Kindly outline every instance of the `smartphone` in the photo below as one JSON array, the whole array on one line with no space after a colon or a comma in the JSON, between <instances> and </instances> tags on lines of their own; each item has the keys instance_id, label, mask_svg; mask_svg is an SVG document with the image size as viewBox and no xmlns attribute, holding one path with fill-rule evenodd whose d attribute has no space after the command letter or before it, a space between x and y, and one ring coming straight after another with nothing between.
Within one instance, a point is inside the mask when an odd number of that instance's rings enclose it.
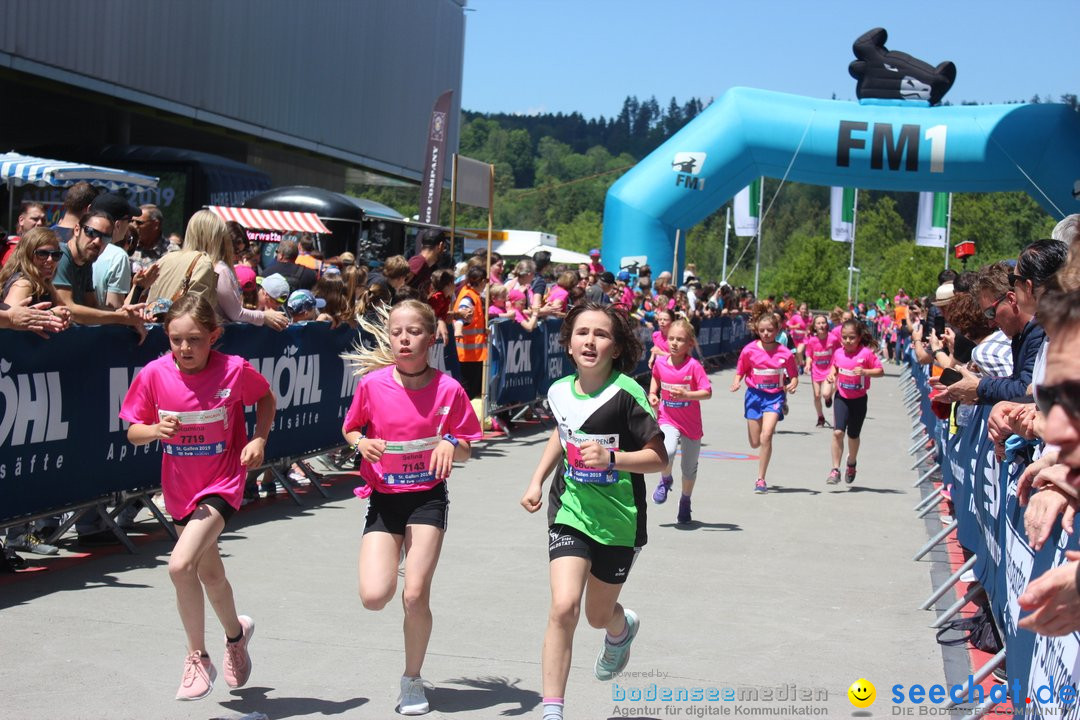
<instances>
[{"instance_id":1,"label":"smartphone","mask_svg":"<svg viewBox=\"0 0 1080 720\"><path fill-rule=\"evenodd\" d=\"M946 325L944 316L939 314L934 317L934 332L938 338L942 338L945 333L945 329Z\"/></svg>"},{"instance_id":2,"label":"smartphone","mask_svg":"<svg viewBox=\"0 0 1080 720\"><path fill-rule=\"evenodd\" d=\"M939 381L944 385L949 386L963 379L963 375L957 370L950 368L944 369L939 377Z\"/></svg>"},{"instance_id":3,"label":"smartphone","mask_svg":"<svg viewBox=\"0 0 1080 720\"><path fill-rule=\"evenodd\" d=\"M971 361L971 357L975 344L965 336L958 333L955 336L953 346L953 356L956 361L963 363L967 363Z\"/></svg>"}]
</instances>

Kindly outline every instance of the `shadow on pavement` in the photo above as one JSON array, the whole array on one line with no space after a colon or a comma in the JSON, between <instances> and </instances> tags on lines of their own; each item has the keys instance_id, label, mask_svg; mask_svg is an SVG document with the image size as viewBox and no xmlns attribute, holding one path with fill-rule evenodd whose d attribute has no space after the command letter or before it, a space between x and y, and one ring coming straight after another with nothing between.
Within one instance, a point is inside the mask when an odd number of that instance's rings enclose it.
<instances>
[{"instance_id":1,"label":"shadow on pavement","mask_svg":"<svg viewBox=\"0 0 1080 720\"><path fill-rule=\"evenodd\" d=\"M507 704L518 706L502 711L499 715L506 716L526 715L541 703L541 695L535 691L518 688L519 678L512 681L504 677L483 676L476 678L461 678L446 680L444 684L463 685L470 689L462 689L440 686L428 691L427 695L432 709L445 713L451 713L481 710Z\"/></svg>"},{"instance_id":2,"label":"shadow on pavement","mask_svg":"<svg viewBox=\"0 0 1080 720\"><path fill-rule=\"evenodd\" d=\"M804 493L814 495L821 494L821 491L808 488L796 487L787 487L773 484L769 484L768 489L768 494Z\"/></svg>"},{"instance_id":3,"label":"shadow on pavement","mask_svg":"<svg viewBox=\"0 0 1080 720\"><path fill-rule=\"evenodd\" d=\"M681 531L691 531L701 529L713 531L743 531L739 525L731 523L712 523L693 520L688 523L675 523L661 524L661 527L671 527Z\"/></svg>"},{"instance_id":4,"label":"shadow on pavement","mask_svg":"<svg viewBox=\"0 0 1080 720\"><path fill-rule=\"evenodd\" d=\"M298 697L267 697L268 693L273 692L275 688L265 687L250 687L232 691L234 699L221 702L221 706L231 711L247 713L260 712L275 720L281 720L291 717L318 714L326 716L337 715L347 712L368 703L370 699L361 697L340 701L335 701L318 698Z\"/></svg>"}]
</instances>

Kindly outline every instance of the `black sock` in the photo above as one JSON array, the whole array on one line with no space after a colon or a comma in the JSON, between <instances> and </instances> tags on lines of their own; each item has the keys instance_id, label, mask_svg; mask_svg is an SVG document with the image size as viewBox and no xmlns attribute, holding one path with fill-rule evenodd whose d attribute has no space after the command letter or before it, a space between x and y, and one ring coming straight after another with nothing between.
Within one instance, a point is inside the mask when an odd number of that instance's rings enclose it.
<instances>
[{"instance_id":1,"label":"black sock","mask_svg":"<svg viewBox=\"0 0 1080 720\"><path fill-rule=\"evenodd\" d=\"M234 638L231 638L227 636L227 639L226 637L228 643L235 643L240 641L243 637L243 629L240 634Z\"/></svg>"}]
</instances>

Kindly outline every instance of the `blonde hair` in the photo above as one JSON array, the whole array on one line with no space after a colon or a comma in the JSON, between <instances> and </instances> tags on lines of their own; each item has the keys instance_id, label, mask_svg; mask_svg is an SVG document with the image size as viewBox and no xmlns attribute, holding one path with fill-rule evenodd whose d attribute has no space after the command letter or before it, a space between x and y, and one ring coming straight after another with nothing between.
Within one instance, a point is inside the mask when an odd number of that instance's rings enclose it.
<instances>
[{"instance_id":1,"label":"blonde hair","mask_svg":"<svg viewBox=\"0 0 1080 720\"><path fill-rule=\"evenodd\" d=\"M493 284L488 289L490 298L493 299L500 297L505 297L509 294L506 286L502 284Z\"/></svg>"},{"instance_id":2,"label":"blonde hair","mask_svg":"<svg viewBox=\"0 0 1080 720\"><path fill-rule=\"evenodd\" d=\"M362 338L353 344L352 352L342 353L340 357L353 368L353 375L362 376L370 372L395 364L388 329L390 317L397 310L411 310L419 315L426 330L433 336L436 331L436 319L431 306L424 302L413 299L406 299L390 307L380 304L371 308L374 319L362 314L359 318L359 329L373 338L374 344L369 346Z\"/></svg>"},{"instance_id":3,"label":"blonde hair","mask_svg":"<svg viewBox=\"0 0 1080 720\"><path fill-rule=\"evenodd\" d=\"M226 242L228 235L228 229L224 221L214 213L208 210L200 210L193 215L186 226L182 249L199 251L207 254L213 263L224 262L231 268L234 264L232 241Z\"/></svg>"},{"instance_id":4,"label":"blonde hair","mask_svg":"<svg viewBox=\"0 0 1080 720\"><path fill-rule=\"evenodd\" d=\"M691 347L697 346L697 340L695 331L690 321L684 318L677 318L671 322L668 328L669 335L673 328L678 327L684 329L690 342Z\"/></svg>"}]
</instances>

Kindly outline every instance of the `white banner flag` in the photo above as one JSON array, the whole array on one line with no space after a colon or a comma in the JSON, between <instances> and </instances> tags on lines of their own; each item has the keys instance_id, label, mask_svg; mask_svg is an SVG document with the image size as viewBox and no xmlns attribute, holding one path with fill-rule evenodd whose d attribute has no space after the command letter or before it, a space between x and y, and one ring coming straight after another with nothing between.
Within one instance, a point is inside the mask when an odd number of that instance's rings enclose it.
<instances>
[{"instance_id":1,"label":"white banner flag","mask_svg":"<svg viewBox=\"0 0 1080 720\"><path fill-rule=\"evenodd\" d=\"M919 199L916 230L916 244L920 246L945 248L948 220L948 193L936 192L919 192Z\"/></svg>"},{"instance_id":2,"label":"white banner flag","mask_svg":"<svg viewBox=\"0 0 1080 720\"><path fill-rule=\"evenodd\" d=\"M761 200L761 179L759 178L738 193L734 199L734 228L736 236L743 237L753 237L758 234L759 228Z\"/></svg>"},{"instance_id":3,"label":"white banner flag","mask_svg":"<svg viewBox=\"0 0 1080 720\"><path fill-rule=\"evenodd\" d=\"M855 202L855 190L850 188L831 187L831 239L839 242L853 242Z\"/></svg>"}]
</instances>

